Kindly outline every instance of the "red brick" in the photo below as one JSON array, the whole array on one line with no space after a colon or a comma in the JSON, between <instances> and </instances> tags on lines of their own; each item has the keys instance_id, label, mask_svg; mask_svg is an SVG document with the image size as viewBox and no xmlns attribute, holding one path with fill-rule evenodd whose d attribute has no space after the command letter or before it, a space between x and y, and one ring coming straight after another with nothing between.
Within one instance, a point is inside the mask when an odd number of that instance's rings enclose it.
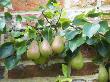
<instances>
[{"instance_id":1,"label":"red brick","mask_svg":"<svg viewBox=\"0 0 110 82\"><path fill-rule=\"evenodd\" d=\"M3 79L4 78L3 73L4 75L5 68L2 66L0 66L0 79Z\"/></svg>"},{"instance_id":2,"label":"red brick","mask_svg":"<svg viewBox=\"0 0 110 82\"><path fill-rule=\"evenodd\" d=\"M110 0L101 0L102 2L102 4L106 5L110 5Z\"/></svg>"},{"instance_id":3,"label":"red brick","mask_svg":"<svg viewBox=\"0 0 110 82\"><path fill-rule=\"evenodd\" d=\"M84 57L87 58L91 58L95 56L96 56L96 51L93 47L86 45L85 45L81 47L81 51Z\"/></svg>"},{"instance_id":4,"label":"red brick","mask_svg":"<svg viewBox=\"0 0 110 82\"><path fill-rule=\"evenodd\" d=\"M22 67L17 67L13 69L8 72L8 77L11 79L25 78L38 77L55 77L59 75L62 75L61 66L61 64L57 64L50 66L45 68L45 69L40 68L39 65L27 65L21 68ZM98 66L94 65L96 64L90 63L86 63L83 69L79 70L72 69L71 75L75 76L78 75L76 76L88 75L95 74L97 71Z\"/></svg>"},{"instance_id":5,"label":"red brick","mask_svg":"<svg viewBox=\"0 0 110 82\"><path fill-rule=\"evenodd\" d=\"M46 4L47 0L12 0L13 9L17 11L27 11L32 10L38 7L40 6L38 5L41 5Z\"/></svg>"},{"instance_id":6,"label":"red brick","mask_svg":"<svg viewBox=\"0 0 110 82\"><path fill-rule=\"evenodd\" d=\"M46 69L42 69L37 65L28 65L22 68L17 68L19 67L12 69L14 70L10 70L8 73L8 77L12 79L13 77L13 79L24 78L38 77L50 77L59 76L57 75L61 74L61 65L57 64L55 65L54 65L44 68Z\"/></svg>"},{"instance_id":7,"label":"red brick","mask_svg":"<svg viewBox=\"0 0 110 82\"><path fill-rule=\"evenodd\" d=\"M4 7L1 7L0 5L0 12L4 11Z\"/></svg>"},{"instance_id":8,"label":"red brick","mask_svg":"<svg viewBox=\"0 0 110 82\"><path fill-rule=\"evenodd\" d=\"M95 79L94 81L93 79L93 82L97 82L99 81Z\"/></svg>"}]
</instances>

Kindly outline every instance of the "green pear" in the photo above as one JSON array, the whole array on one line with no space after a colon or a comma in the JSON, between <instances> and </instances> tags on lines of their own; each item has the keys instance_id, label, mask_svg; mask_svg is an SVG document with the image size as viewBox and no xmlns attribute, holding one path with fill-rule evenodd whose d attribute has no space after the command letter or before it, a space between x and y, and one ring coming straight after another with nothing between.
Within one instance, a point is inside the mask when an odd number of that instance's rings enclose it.
<instances>
[{"instance_id":1,"label":"green pear","mask_svg":"<svg viewBox=\"0 0 110 82\"><path fill-rule=\"evenodd\" d=\"M102 64L100 64L99 68L98 81L101 82L108 82L108 76L109 78L108 73L104 65Z\"/></svg>"},{"instance_id":2,"label":"green pear","mask_svg":"<svg viewBox=\"0 0 110 82\"><path fill-rule=\"evenodd\" d=\"M54 53L57 54L59 54L63 52L64 50L64 46L65 44L63 38L60 36L55 36L55 38L52 44L52 48Z\"/></svg>"},{"instance_id":3,"label":"green pear","mask_svg":"<svg viewBox=\"0 0 110 82\"><path fill-rule=\"evenodd\" d=\"M46 57L41 56L37 59L32 61L36 64L45 64L47 62L48 58Z\"/></svg>"},{"instance_id":4,"label":"green pear","mask_svg":"<svg viewBox=\"0 0 110 82\"><path fill-rule=\"evenodd\" d=\"M82 69L84 66L84 59L80 51L73 59L72 57L72 60L70 62L72 68L78 70Z\"/></svg>"},{"instance_id":5,"label":"green pear","mask_svg":"<svg viewBox=\"0 0 110 82\"><path fill-rule=\"evenodd\" d=\"M41 55L45 57L50 57L48 56L52 55L52 49L50 45L46 39L45 39L41 42L40 47L40 49Z\"/></svg>"},{"instance_id":6,"label":"green pear","mask_svg":"<svg viewBox=\"0 0 110 82\"><path fill-rule=\"evenodd\" d=\"M40 57L40 53L37 41L33 40L30 45L27 51L27 58L32 60L33 59L38 59Z\"/></svg>"},{"instance_id":7,"label":"green pear","mask_svg":"<svg viewBox=\"0 0 110 82\"><path fill-rule=\"evenodd\" d=\"M110 79L110 66L109 68L109 81Z\"/></svg>"}]
</instances>

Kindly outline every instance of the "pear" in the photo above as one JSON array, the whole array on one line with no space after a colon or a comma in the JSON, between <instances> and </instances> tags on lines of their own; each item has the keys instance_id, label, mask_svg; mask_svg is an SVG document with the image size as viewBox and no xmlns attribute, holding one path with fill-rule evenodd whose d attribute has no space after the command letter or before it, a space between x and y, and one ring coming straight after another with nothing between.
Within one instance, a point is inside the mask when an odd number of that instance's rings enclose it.
<instances>
[{"instance_id":1,"label":"pear","mask_svg":"<svg viewBox=\"0 0 110 82\"><path fill-rule=\"evenodd\" d=\"M108 82L108 76L109 78L108 73L104 65L102 64L100 64L99 68L98 81L101 82Z\"/></svg>"},{"instance_id":2,"label":"pear","mask_svg":"<svg viewBox=\"0 0 110 82\"><path fill-rule=\"evenodd\" d=\"M50 57L48 56L52 55L52 49L50 45L46 39L44 39L41 44L40 47L40 51L42 56L46 57Z\"/></svg>"},{"instance_id":3,"label":"pear","mask_svg":"<svg viewBox=\"0 0 110 82\"><path fill-rule=\"evenodd\" d=\"M108 72L109 70L109 81L110 79L110 66Z\"/></svg>"},{"instance_id":4,"label":"pear","mask_svg":"<svg viewBox=\"0 0 110 82\"><path fill-rule=\"evenodd\" d=\"M64 46L65 44L63 38L60 36L55 36L55 38L52 44L52 48L54 53L57 54L59 54L63 52L64 50Z\"/></svg>"},{"instance_id":5,"label":"pear","mask_svg":"<svg viewBox=\"0 0 110 82\"><path fill-rule=\"evenodd\" d=\"M84 66L84 59L80 51L73 59L72 57L72 60L70 62L71 67L77 70L79 70L83 68Z\"/></svg>"},{"instance_id":6,"label":"pear","mask_svg":"<svg viewBox=\"0 0 110 82\"><path fill-rule=\"evenodd\" d=\"M33 40L30 45L28 50L27 51L27 58L32 60L33 59L38 59L40 57L40 53L37 41Z\"/></svg>"},{"instance_id":7,"label":"pear","mask_svg":"<svg viewBox=\"0 0 110 82\"><path fill-rule=\"evenodd\" d=\"M41 56L37 59L32 61L36 64L45 64L47 62L48 58L46 57Z\"/></svg>"}]
</instances>

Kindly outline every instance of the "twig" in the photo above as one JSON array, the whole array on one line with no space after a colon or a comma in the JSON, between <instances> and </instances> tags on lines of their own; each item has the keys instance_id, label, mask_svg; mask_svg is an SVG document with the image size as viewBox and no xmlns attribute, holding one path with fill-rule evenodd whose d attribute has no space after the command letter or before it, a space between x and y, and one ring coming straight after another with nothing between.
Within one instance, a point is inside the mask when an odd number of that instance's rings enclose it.
<instances>
[{"instance_id":1,"label":"twig","mask_svg":"<svg viewBox=\"0 0 110 82\"><path fill-rule=\"evenodd\" d=\"M45 15L43 10L42 13L42 14L50 25L51 25L51 23Z\"/></svg>"},{"instance_id":2,"label":"twig","mask_svg":"<svg viewBox=\"0 0 110 82\"><path fill-rule=\"evenodd\" d=\"M60 15L56 24L57 26L60 19L62 14L63 9L62 7Z\"/></svg>"},{"instance_id":3,"label":"twig","mask_svg":"<svg viewBox=\"0 0 110 82\"><path fill-rule=\"evenodd\" d=\"M100 36L101 35L103 37L105 37L103 34L98 32Z\"/></svg>"},{"instance_id":4,"label":"twig","mask_svg":"<svg viewBox=\"0 0 110 82\"><path fill-rule=\"evenodd\" d=\"M80 27L76 27L72 25L69 25L72 27L77 30L82 30L82 28Z\"/></svg>"},{"instance_id":5,"label":"twig","mask_svg":"<svg viewBox=\"0 0 110 82\"><path fill-rule=\"evenodd\" d=\"M46 20L50 25L51 29L52 27L52 23L50 22L43 12L45 11L42 12L42 13ZM54 26L53 27L57 33L57 30L56 25Z\"/></svg>"}]
</instances>

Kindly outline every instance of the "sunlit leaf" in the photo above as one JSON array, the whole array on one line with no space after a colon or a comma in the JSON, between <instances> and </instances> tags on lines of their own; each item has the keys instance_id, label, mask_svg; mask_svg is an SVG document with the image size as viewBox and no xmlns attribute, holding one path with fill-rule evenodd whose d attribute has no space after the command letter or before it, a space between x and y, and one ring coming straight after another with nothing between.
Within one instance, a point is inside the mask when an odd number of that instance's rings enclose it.
<instances>
[{"instance_id":1,"label":"sunlit leaf","mask_svg":"<svg viewBox=\"0 0 110 82\"><path fill-rule=\"evenodd\" d=\"M98 24L94 24L88 23L84 25L83 30L83 36L88 36L90 38L97 33L100 28L100 25Z\"/></svg>"},{"instance_id":2,"label":"sunlit leaf","mask_svg":"<svg viewBox=\"0 0 110 82\"><path fill-rule=\"evenodd\" d=\"M1 18L0 19L0 31L4 31L3 30L5 26L5 20Z\"/></svg>"},{"instance_id":3,"label":"sunlit leaf","mask_svg":"<svg viewBox=\"0 0 110 82\"><path fill-rule=\"evenodd\" d=\"M64 77L67 77L68 75L68 66L63 64L62 65L62 70Z\"/></svg>"},{"instance_id":4,"label":"sunlit leaf","mask_svg":"<svg viewBox=\"0 0 110 82\"><path fill-rule=\"evenodd\" d=\"M69 47L72 52L78 48L80 46L85 43L86 39L85 37L77 37L69 41Z\"/></svg>"},{"instance_id":5,"label":"sunlit leaf","mask_svg":"<svg viewBox=\"0 0 110 82\"><path fill-rule=\"evenodd\" d=\"M44 12L44 14L47 18L52 19L53 17L53 12L50 10L48 10Z\"/></svg>"},{"instance_id":6,"label":"sunlit leaf","mask_svg":"<svg viewBox=\"0 0 110 82\"><path fill-rule=\"evenodd\" d=\"M110 27L109 29L108 22L106 21L101 21L99 22L100 26L99 32L103 33L104 35L108 30L109 32Z\"/></svg>"},{"instance_id":7,"label":"sunlit leaf","mask_svg":"<svg viewBox=\"0 0 110 82\"><path fill-rule=\"evenodd\" d=\"M65 36L67 40L71 40L72 39L81 32L76 30L74 31L69 30L71 31L67 31Z\"/></svg>"}]
</instances>

